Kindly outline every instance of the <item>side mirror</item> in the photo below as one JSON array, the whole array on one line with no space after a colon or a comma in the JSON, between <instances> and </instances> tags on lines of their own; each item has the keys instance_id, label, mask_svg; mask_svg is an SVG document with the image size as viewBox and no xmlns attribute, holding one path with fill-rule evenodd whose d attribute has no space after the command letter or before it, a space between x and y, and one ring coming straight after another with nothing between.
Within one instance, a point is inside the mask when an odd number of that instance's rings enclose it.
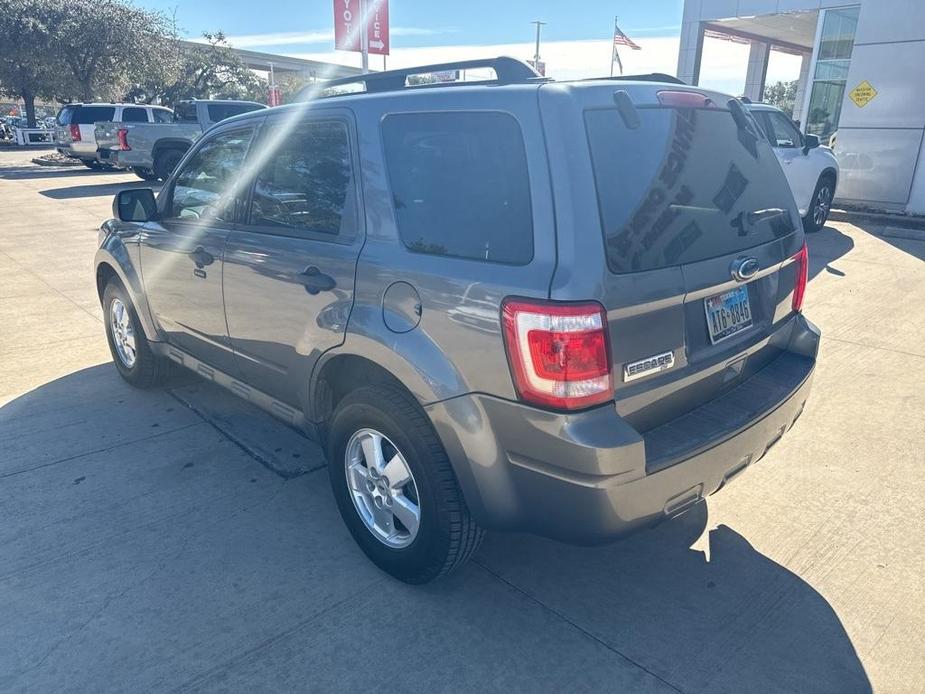
<instances>
[{"instance_id":1,"label":"side mirror","mask_svg":"<svg viewBox=\"0 0 925 694\"><path fill-rule=\"evenodd\" d=\"M803 140L804 145L803 148L804 155L812 149L819 147L821 143L820 139L817 135L811 134L805 134Z\"/></svg>"},{"instance_id":2,"label":"side mirror","mask_svg":"<svg viewBox=\"0 0 925 694\"><path fill-rule=\"evenodd\" d=\"M157 208L154 194L152 188L135 188L119 191L114 198L112 211L115 218L125 222L137 222L142 223L155 219L157 214Z\"/></svg>"}]
</instances>

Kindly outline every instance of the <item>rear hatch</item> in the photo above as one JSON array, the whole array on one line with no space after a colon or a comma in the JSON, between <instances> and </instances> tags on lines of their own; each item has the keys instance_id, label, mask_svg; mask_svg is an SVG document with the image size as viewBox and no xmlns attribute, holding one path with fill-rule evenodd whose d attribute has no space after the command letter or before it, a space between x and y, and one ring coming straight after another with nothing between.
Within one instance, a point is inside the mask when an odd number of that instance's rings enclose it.
<instances>
[{"instance_id":1,"label":"rear hatch","mask_svg":"<svg viewBox=\"0 0 925 694\"><path fill-rule=\"evenodd\" d=\"M797 267L792 257L802 248L803 236L792 195L773 152L747 119L740 118L726 96L702 93L675 85L595 83L571 89L569 107L561 100L544 111L551 125L569 119L584 136L581 142L550 144L553 173L569 171L570 186L557 185L557 207L565 210L559 221L560 264L550 292L553 299L595 299L603 303L608 320L616 407L621 415L641 434L653 430L723 395L768 365L786 348ZM561 167L556 162L558 148L571 150ZM563 262L576 264L575 270L562 267Z\"/></svg>"},{"instance_id":2,"label":"rear hatch","mask_svg":"<svg viewBox=\"0 0 925 694\"><path fill-rule=\"evenodd\" d=\"M76 152L90 154L95 154L97 147L95 133L96 123L103 121L112 121L115 116L115 107L98 105L79 105L71 114L69 125L70 147Z\"/></svg>"},{"instance_id":3,"label":"rear hatch","mask_svg":"<svg viewBox=\"0 0 925 694\"><path fill-rule=\"evenodd\" d=\"M126 124L113 122L100 122L95 124L95 138L98 149L104 149L115 150L120 149L120 143L118 133L120 128L128 127Z\"/></svg>"}]
</instances>

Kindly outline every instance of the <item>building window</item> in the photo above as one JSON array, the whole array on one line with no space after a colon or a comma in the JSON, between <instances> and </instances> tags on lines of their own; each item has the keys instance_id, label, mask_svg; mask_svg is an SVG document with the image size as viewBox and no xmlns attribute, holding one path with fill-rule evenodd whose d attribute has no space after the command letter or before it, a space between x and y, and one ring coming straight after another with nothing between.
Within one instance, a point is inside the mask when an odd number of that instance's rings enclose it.
<instances>
[{"instance_id":1,"label":"building window","mask_svg":"<svg viewBox=\"0 0 925 694\"><path fill-rule=\"evenodd\" d=\"M815 71L807 116L806 132L818 135L825 141L837 128L842 103L846 87L846 81L858 21L859 7L843 8L826 10L823 19L823 25L818 48Z\"/></svg>"}]
</instances>

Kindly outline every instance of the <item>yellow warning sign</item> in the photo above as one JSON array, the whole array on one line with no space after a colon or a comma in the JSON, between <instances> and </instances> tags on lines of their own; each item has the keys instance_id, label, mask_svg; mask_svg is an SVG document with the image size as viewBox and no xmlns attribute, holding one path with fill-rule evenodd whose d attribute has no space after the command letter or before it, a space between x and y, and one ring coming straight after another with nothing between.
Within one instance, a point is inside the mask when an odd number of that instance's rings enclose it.
<instances>
[{"instance_id":1,"label":"yellow warning sign","mask_svg":"<svg viewBox=\"0 0 925 694\"><path fill-rule=\"evenodd\" d=\"M868 81L864 80L849 93L849 96L854 103L860 108L862 108L868 104L878 93L877 91Z\"/></svg>"}]
</instances>

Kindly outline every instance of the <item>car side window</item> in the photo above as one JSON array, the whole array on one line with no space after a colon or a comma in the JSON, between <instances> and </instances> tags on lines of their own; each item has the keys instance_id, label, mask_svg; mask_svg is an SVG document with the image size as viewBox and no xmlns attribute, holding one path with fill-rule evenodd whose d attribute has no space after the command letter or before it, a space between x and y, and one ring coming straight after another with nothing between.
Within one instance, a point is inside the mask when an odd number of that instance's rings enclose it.
<instances>
[{"instance_id":1,"label":"car side window","mask_svg":"<svg viewBox=\"0 0 925 694\"><path fill-rule=\"evenodd\" d=\"M156 123L169 123L173 122L173 114L171 111L164 109L152 109L153 121Z\"/></svg>"},{"instance_id":2,"label":"car side window","mask_svg":"<svg viewBox=\"0 0 925 694\"><path fill-rule=\"evenodd\" d=\"M233 201L243 193L240 174L243 162L253 135L253 128L249 127L218 135L203 143L186 163L177 176L173 190L167 217L191 221L202 219L229 222L233 221L234 211Z\"/></svg>"},{"instance_id":3,"label":"car side window","mask_svg":"<svg viewBox=\"0 0 925 694\"><path fill-rule=\"evenodd\" d=\"M533 258L533 226L529 176L523 135L516 119L509 114L498 112L395 113L386 117L381 125L389 178L399 234L405 246L414 252L517 265L527 265Z\"/></svg>"},{"instance_id":4,"label":"car side window","mask_svg":"<svg viewBox=\"0 0 925 694\"><path fill-rule=\"evenodd\" d=\"M146 122L148 121L146 109L137 107L125 107L122 112L122 122Z\"/></svg>"},{"instance_id":5,"label":"car side window","mask_svg":"<svg viewBox=\"0 0 925 694\"><path fill-rule=\"evenodd\" d=\"M788 148L792 148L801 146L802 142L801 136L795 125L784 114L772 111L765 114L769 125L768 134L772 146Z\"/></svg>"},{"instance_id":6,"label":"car side window","mask_svg":"<svg viewBox=\"0 0 925 694\"><path fill-rule=\"evenodd\" d=\"M257 174L249 220L253 225L308 232L335 237L352 233L356 227L356 212L348 130L342 121L318 121L299 124L286 134L278 151L271 154ZM281 126L268 124L266 137L273 141Z\"/></svg>"}]
</instances>

